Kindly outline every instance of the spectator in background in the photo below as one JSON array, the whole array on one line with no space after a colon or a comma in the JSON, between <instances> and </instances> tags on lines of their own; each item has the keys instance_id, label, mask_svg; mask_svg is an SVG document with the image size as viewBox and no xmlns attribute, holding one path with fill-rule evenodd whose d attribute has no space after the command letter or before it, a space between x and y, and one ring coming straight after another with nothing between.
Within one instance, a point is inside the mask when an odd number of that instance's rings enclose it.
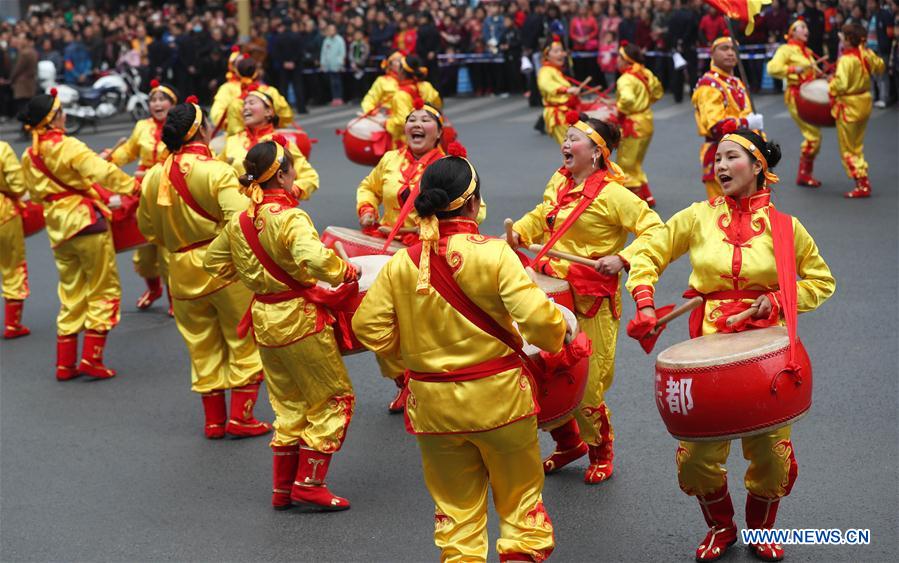
<instances>
[{"instance_id":1,"label":"spectator in background","mask_svg":"<svg viewBox=\"0 0 899 563\"><path fill-rule=\"evenodd\" d=\"M301 38L303 58L303 69L315 69L319 67L319 61L321 52L322 38L313 19L307 16L303 24L303 29L300 34ZM319 85L318 76L303 73L302 77L304 90L307 94L307 100L313 100L319 103L324 103L326 100Z\"/></svg>"},{"instance_id":2,"label":"spectator in background","mask_svg":"<svg viewBox=\"0 0 899 563\"><path fill-rule=\"evenodd\" d=\"M440 90L440 80L438 55L441 48L441 41L440 34L435 25L433 15L429 12L423 12L419 18L416 43L416 53L428 70L428 80Z\"/></svg>"},{"instance_id":3,"label":"spectator in background","mask_svg":"<svg viewBox=\"0 0 899 563\"><path fill-rule=\"evenodd\" d=\"M68 84L87 85L92 71L92 62L87 48L84 43L77 39L71 30L66 29L63 36L66 46L63 54L65 70L64 79Z\"/></svg>"},{"instance_id":4,"label":"spectator in background","mask_svg":"<svg viewBox=\"0 0 899 563\"><path fill-rule=\"evenodd\" d=\"M644 7L640 11L637 23L635 37L635 42L644 52L653 48L654 46L652 35L652 16L651 12L648 8Z\"/></svg>"},{"instance_id":5,"label":"spectator in background","mask_svg":"<svg viewBox=\"0 0 899 563\"><path fill-rule=\"evenodd\" d=\"M819 57L824 54L824 13L816 7L815 0L801 0L803 7L802 16L806 23L809 29L809 37L806 45L815 52Z\"/></svg>"},{"instance_id":6,"label":"spectator in background","mask_svg":"<svg viewBox=\"0 0 899 563\"><path fill-rule=\"evenodd\" d=\"M867 0L867 11L868 19L866 45L868 49L875 53L885 61L889 60L892 40L890 34L894 18L888 9L886 4L879 6L877 0ZM872 75L872 93L875 107L884 108L890 101L889 75L885 72L878 75Z\"/></svg>"},{"instance_id":7,"label":"spectator in background","mask_svg":"<svg viewBox=\"0 0 899 563\"><path fill-rule=\"evenodd\" d=\"M17 113L23 109L30 99L37 94L37 74L38 54L34 47L34 38L30 33L24 32L18 34L15 39L15 47L17 51L17 56L9 76L12 91L14 111Z\"/></svg>"},{"instance_id":8,"label":"spectator in background","mask_svg":"<svg viewBox=\"0 0 899 563\"><path fill-rule=\"evenodd\" d=\"M320 58L320 69L327 75L329 83L331 96L331 106L340 106L344 104L343 95L342 75L346 58L346 45L344 39L337 32L335 24L328 24L325 31L325 37L322 42Z\"/></svg>"},{"instance_id":9,"label":"spectator in background","mask_svg":"<svg viewBox=\"0 0 899 563\"><path fill-rule=\"evenodd\" d=\"M371 26L369 32L370 48L373 55L379 57L385 57L389 55L391 51L391 46L393 38L396 33L396 27L389 19L385 11L377 10L374 23Z\"/></svg>"},{"instance_id":10,"label":"spectator in background","mask_svg":"<svg viewBox=\"0 0 899 563\"><path fill-rule=\"evenodd\" d=\"M199 65L198 82L203 86L200 90L200 102L207 105L212 103L214 94L225 80L228 58L231 52L229 47L223 41L223 32L221 27L212 27L206 55L200 59Z\"/></svg>"},{"instance_id":11,"label":"spectator in background","mask_svg":"<svg viewBox=\"0 0 899 563\"><path fill-rule=\"evenodd\" d=\"M56 70L57 77L62 76L64 71L64 60L62 54L54 45L53 40L48 36L45 37L41 43L39 55L41 60L46 60L52 62Z\"/></svg>"},{"instance_id":12,"label":"spectator in background","mask_svg":"<svg viewBox=\"0 0 899 563\"><path fill-rule=\"evenodd\" d=\"M593 52L598 50L600 29L598 23L589 10L587 4L583 3L579 7L577 15L572 18L569 26L571 47L575 55L573 63L575 78L583 82L589 75L595 78L599 76L596 58L592 57L576 57L577 52Z\"/></svg>"},{"instance_id":13,"label":"spectator in background","mask_svg":"<svg viewBox=\"0 0 899 563\"><path fill-rule=\"evenodd\" d=\"M716 38L729 35L724 16L720 11L712 7L706 7L705 12L699 23L699 36L700 44L706 47L710 46Z\"/></svg>"},{"instance_id":14,"label":"spectator in background","mask_svg":"<svg viewBox=\"0 0 899 563\"><path fill-rule=\"evenodd\" d=\"M634 14L634 8L630 5L625 5L622 9L622 17L619 25L617 34L619 42L636 43L636 36L637 20ZM602 35L602 41L606 42L605 35Z\"/></svg>"},{"instance_id":15,"label":"spectator in background","mask_svg":"<svg viewBox=\"0 0 899 563\"><path fill-rule=\"evenodd\" d=\"M366 72L366 65L370 56L370 47L366 37L362 29L356 29L351 43L349 49L348 60L351 72L353 89L352 95L353 99L363 97L367 89L367 85L364 80Z\"/></svg>"},{"instance_id":16,"label":"spectator in background","mask_svg":"<svg viewBox=\"0 0 899 563\"><path fill-rule=\"evenodd\" d=\"M676 103L682 103L684 94L685 79L691 90L697 79L697 57L696 46L698 39L698 26L700 19L698 11L692 5L695 0L678 0L668 22L668 36L666 42L671 48L673 53L679 53L683 58L686 64L681 68L670 67L672 74L671 84L670 88Z\"/></svg>"},{"instance_id":17,"label":"spectator in background","mask_svg":"<svg viewBox=\"0 0 899 563\"><path fill-rule=\"evenodd\" d=\"M301 114L308 113L302 78L302 72L304 57L304 46L299 30L299 23L282 20L279 26L278 33L272 46L272 54L273 64L276 68L278 89L283 96L288 97L289 89L293 87L296 113Z\"/></svg>"},{"instance_id":18,"label":"spectator in background","mask_svg":"<svg viewBox=\"0 0 899 563\"><path fill-rule=\"evenodd\" d=\"M413 54L416 52L417 32L417 22L415 18L415 14L411 12L404 17L399 16L399 23L398 30L393 41L393 50L399 51L405 55Z\"/></svg>"},{"instance_id":19,"label":"spectator in background","mask_svg":"<svg viewBox=\"0 0 899 563\"><path fill-rule=\"evenodd\" d=\"M568 35L565 21L557 4L550 4L547 8L546 12L547 26L547 31L549 38L556 34L567 48L568 42Z\"/></svg>"},{"instance_id":20,"label":"spectator in background","mask_svg":"<svg viewBox=\"0 0 899 563\"><path fill-rule=\"evenodd\" d=\"M501 38L500 49L504 57L504 89L501 96L506 97L511 93L517 93L521 91L520 79L521 75L520 69L522 53L522 45L520 32L514 23L513 17L507 14L504 18L504 26Z\"/></svg>"},{"instance_id":21,"label":"spectator in background","mask_svg":"<svg viewBox=\"0 0 899 563\"><path fill-rule=\"evenodd\" d=\"M523 54L531 59L533 67L532 72L528 74L529 107L542 107L542 101L537 84L536 76L541 64L541 50L546 31L546 23L543 3L534 4L533 10L526 16L522 31L522 38Z\"/></svg>"}]
</instances>

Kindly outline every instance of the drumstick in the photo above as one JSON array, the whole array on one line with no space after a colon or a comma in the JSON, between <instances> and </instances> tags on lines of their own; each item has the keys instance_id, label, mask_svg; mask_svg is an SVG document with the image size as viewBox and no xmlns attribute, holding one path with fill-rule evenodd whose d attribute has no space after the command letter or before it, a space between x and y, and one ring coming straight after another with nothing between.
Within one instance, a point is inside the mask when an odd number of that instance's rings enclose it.
<instances>
[{"instance_id":1,"label":"drumstick","mask_svg":"<svg viewBox=\"0 0 899 563\"><path fill-rule=\"evenodd\" d=\"M109 149L109 153L106 158L108 162L111 158L113 153L120 147L126 143L128 139L125 137L121 137L111 149Z\"/></svg>"},{"instance_id":2,"label":"drumstick","mask_svg":"<svg viewBox=\"0 0 899 563\"><path fill-rule=\"evenodd\" d=\"M417 233L418 229L415 227L401 227L397 232L397 234L402 234ZM392 228L385 226L379 226L378 231L383 234L388 235L392 232Z\"/></svg>"},{"instance_id":3,"label":"drumstick","mask_svg":"<svg viewBox=\"0 0 899 563\"><path fill-rule=\"evenodd\" d=\"M526 272L530 278L535 283L537 279L535 270L532 267L528 266L526 267L525 268Z\"/></svg>"},{"instance_id":4,"label":"drumstick","mask_svg":"<svg viewBox=\"0 0 899 563\"><path fill-rule=\"evenodd\" d=\"M504 224L507 242L511 247L515 248L514 239L513 220L509 218L504 219Z\"/></svg>"},{"instance_id":5,"label":"drumstick","mask_svg":"<svg viewBox=\"0 0 899 563\"><path fill-rule=\"evenodd\" d=\"M557 258L580 264L595 268L596 265L596 261L580 256L554 250L549 250L546 255ZM533 244L527 247L531 252L540 253L543 249L543 245Z\"/></svg>"},{"instance_id":6,"label":"drumstick","mask_svg":"<svg viewBox=\"0 0 899 563\"><path fill-rule=\"evenodd\" d=\"M726 320L726 326L730 327L740 322L747 320L752 317L758 312L759 308L758 306L754 305L742 312L731 316Z\"/></svg>"},{"instance_id":7,"label":"drumstick","mask_svg":"<svg viewBox=\"0 0 899 563\"><path fill-rule=\"evenodd\" d=\"M341 241L334 241L334 250L343 261L349 262L350 260Z\"/></svg>"},{"instance_id":8,"label":"drumstick","mask_svg":"<svg viewBox=\"0 0 899 563\"><path fill-rule=\"evenodd\" d=\"M678 306L669 313L663 316L657 320L656 326L653 330L653 334L663 327L668 323L702 305L703 301L702 297L695 297Z\"/></svg>"}]
</instances>

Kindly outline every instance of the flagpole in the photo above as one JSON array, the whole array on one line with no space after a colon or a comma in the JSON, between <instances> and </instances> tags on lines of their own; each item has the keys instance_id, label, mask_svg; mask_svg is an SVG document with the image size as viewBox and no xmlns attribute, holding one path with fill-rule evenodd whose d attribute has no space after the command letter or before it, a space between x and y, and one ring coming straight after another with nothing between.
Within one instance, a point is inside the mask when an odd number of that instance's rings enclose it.
<instances>
[{"instance_id":1,"label":"flagpole","mask_svg":"<svg viewBox=\"0 0 899 563\"><path fill-rule=\"evenodd\" d=\"M737 63L744 85L747 99L750 103L750 106L755 109L750 97L750 89L748 79L748 75L743 64L739 49L740 45L737 39L732 23L732 18L726 17L725 19L728 30L736 48L737 48Z\"/></svg>"}]
</instances>

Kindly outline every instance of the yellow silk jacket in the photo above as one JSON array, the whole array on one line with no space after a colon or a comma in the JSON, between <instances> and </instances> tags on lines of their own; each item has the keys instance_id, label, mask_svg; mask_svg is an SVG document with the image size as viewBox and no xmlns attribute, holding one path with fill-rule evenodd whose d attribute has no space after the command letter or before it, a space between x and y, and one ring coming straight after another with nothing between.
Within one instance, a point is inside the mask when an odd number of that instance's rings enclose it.
<instances>
[{"instance_id":1,"label":"yellow silk jacket","mask_svg":"<svg viewBox=\"0 0 899 563\"><path fill-rule=\"evenodd\" d=\"M675 214L666 224L666 228L657 232L633 259L626 286L631 293L640 286L654 287L663 271L676 259L689 252L692 269L688 285L702 294L720 291L739 290L777 291L778 281L768 211L771 191L763 190L754 195L739 201L720 196L713 202L698 202ZM793 223L797 274L800 279L797 283L798 312L813 311L834 293L835 281L812 237L795 217ZM723 300L708 299L703 318L703 334L716 333L715 320L719 315L716 310ZM754 299L743 299L751 303Z\"/></svg>"},{"instance_id":2,"label":"yellow silk jacket","mask_svg":"<svg viewBox=\"0 0 899 563\"><path fill-rule=\"evenodd\" d=\"M218 126L224 114L226 120L220 130L225 131L226 135L234 135L245 129L242 113L243 109L243 88L240 81L229 81L222 85L217 92L210 110L210 118L214 127ZM287 101L274 86L259 84L258 89L264 92L272 98L274 103L274 112L278 119L277 127L281 128L289 126L293 121L293 112Z\"/></svg>"},{"instance_id":3,"label":"yellow silk jacket","mask_svg":"<svg viewBox=\"0 0 899 563\"><path fill-rule=\"evenodd\" d=\"M883 60L876 54L867 48L862 47L855 49L846 49L838 59L836 71L829 84L829 92L836 99L832 111L835 118L848 123L866 120L870 114L872 106L871 83L871 74L881 74L885 67Z\"/></svg>"},{"instance_id":4,"label":"yellow silk jacket","mask_svg":"<svg viewBox=\"0 0 899 563\"><path fill-rule=\"evenodd\" d=\"M538 72L537 79L537 83L543 102L544 106L555 106L564 105L568 100L570 95L566 92L572 85L564 76L561 70L554 66L545 63Z\"/></svg>"},{"instance_id":5,"label":"yellow silk jacket","mask_svg":"<svg viewBox=\"0 0 899 563\"><path fill-rule=\"evenodd\" d=\"M611 180L552 248L556 250L589 258L617 255L629 263L641 247L664 230L664 225L658 215L641 199L630 190ZM544 243L550 238L551 232L546 218L557 205L559 193L570 180L560 172L556 172L547 183L543 196L543 201L514 224L512 229L520 235L521 242L526 245ZM577 206L579 198L571 197L583 192L586 182L582 182L569 190L565 205L560 207L553 223L555 227L560 227ZM550 257L550 264L557 276L564 278L567 274L570 262ZM596 297L576 295L576 308L582 313L589 310L595 302ZM633 233L636 237L632 244L626 245L628 233Z\"/></svg>"},{"instance_id":6,"label":"yellow silk jacket","mask_svg":"<svg viewBox=\"0 0 899 563\"><path fill-rule=\"evenodd\" d=\"M347 265L331 250L323 246L310 217L305 211L295 207L296 201L279 190L280 195L274 195L267 191L263 203L257 207L255 221L264 225L259 237L261 244L276 263L304 285L313 285L319 280L336 286L343 282ZM270 294L288 291L288 287L273 278L263 267L252 251L243 234L239 222L239 214L235 214L207 249L204 264L207 272L219 278L230 279L237 277L255 294ZM255 335L259 345L272 347L286 345L316 332L317 318L316 308L308 304L305 299L298 297L290 300L271 304L254 301L252 308Z\"/></svg>"},{"instance_id":7,"label":"yellow silk jacket","mask_svg":"<svg viewBox=\"0 0 899 563\"><path fill-rule=\"evenodd\" d=\"M393 139L402 139L404 135L404 130L406 118L414 109L414 103L413 96L405 89L415 90L416 86L418 94L425 103L439 110L442 109L442 100L439 93L429 81L419 81L413 86L406 84L400 84L389 101L389 116L385 126Z\"/></svg>"},{"instance_id":8,"label":"yellow silk jacket","mask_svg":"<svg viewBox=\"0 0 899 563\"><path fill-rule=\"evenodd\" d=\"M710 70L698 81L692 97L695 118L699 135L708 138L718 139L724 134L720 129L724 122L730 119L739 121L739 125L746 125L744 118L752 112L751 103L744 85L741 80L712 65Z\"/></svg>"},{"instance_id":9,"label":"yellow silk jacket","mask_svg":"<svg viewBox=\"0 0 899 563\"><path fill-rule=\"evenodd\" d=\"M633 131L637 137L643 137L653 133L653 115L650 106L662 98L663 92L661 83L653 73L640 64L634 64L618 78L616 85L616 104L619 114L632 123Z\"/></svg>"},{"instance_id":10,"label":"yellow silk jacket","mask_svg":"<svg viewBox=\"0 0 899 563\"><path fill-rule=\"evenodd\" d=\"M232 102L242 94L241 81L237 79L230 79L219 87L216 93L209 113L212 126L216 127L225 115ZM220 130L225 131L227 123L224 122Z\"/></svg>"},{"instance_id":11,"label":"yellow silk jacket","mask_svg":"<svg viewBox=\"0 0 899 563\"><path fill-rule=\"evenodd\" d=\"M815 78L817 65L815 54L804 44L791 39L787 44L781 45L776 51L773 57L767 64L767 71L772 77L786 81L789 88L785 89L784 96L786 101L790 100L797 94L796 90L802 83Z\"/></svg>"},{"instance_id":12,"label":"yellow silk jacket","mask_svg":"<svg viewBox=\"0 0 899 563\"><path fill-rule=\"evenodd\" d=\"M275 131L270 126L264 130L258 130L255 142L246 128L238 133L227 137L225 143L225 147L222 153L218 155L218 159L230 164L236 171L239 176L246 172L243 162L250 148L259 142L270 140ZM306 200L319 188L319 175L292 140L288 139L287 151L293 157L293 164L297 172L297 177L294 184L302 193L301 199Z\"/></svg>"},{"instance_id":13,"label":"yellow silk jacket","mask_svg":"<svg viewBox=\"0 0 899 563\"><path fill-rule=\"evenodd\" d=\"M389 73L377 77L369 90L361 102L362 111L366 113L371 112L376 108L381 107L389 107L391 101L399 87L398 80L394 74Z\"/></svg>"},{"instance_id":14,"label":"yellow silk jacket","mask_svg":"<svg viewBox=\"0 0 899 563\"><path fill-rule=\"evenodd\" d=\"M111 153L109 160L119 166L132 162L138 158L140 169L147 169L158 163L163 162L168 155L168 151L161 139L161 132L164 122L158 122L151 117L140 121L136 124L131 135L125 143Z\"/></svg>"},{"instance_id":15,"label":"yellow silk jacket","mask_svg":"<svg viewBox=\"0 0 899 563\"><path fill-rule=\"evenodd\" d=\"M50 130L39 137L39 154L49 170L60 180L78 192L84 194L64 197L58 196L68 192L48 178L35 167L27 149L22 158L22 168L25 181L33 200L42 204L48 236L52 247L58 246L98 220L100 213L108 216L108 210L91 186L95 183L112 192L120 194L129 194L135 191L135 180L113 164L101 158L79 139L66 136L62 130Z\"/></svg>"},{"instance_id":16,"label":"yellow silk jacket","mask_svg":"<svg viewBox=\"0 0 899 563\"><path fill-rule=\"evenodd\" d=\"M163 245L170 253L170 290L173 297L179 299L197 298L214 292L237 280L212 277L202 267L208 246L232 215L247 209L250 200L241 194L237 175L232 167L213 158L204 144L190 143L181 149L181 165L188 188L195 201L209 214L216 218L215 222L201 216L192 210L168 182L168 170L172 163L172 156L165 164L154 166L144 177L138 214L138 227L148 240Z\"/></svg>"},{"instance_id":17,"label":"yellow silk jacket","mask_svg":"<svg viewBox=\"0 0 899 563\"><path fill-rule=\"evenodd\" d=\"M416 293L418 270L405 250L400 250L383 268L353 318L354 333L365 346L378 354L400 358L407 369L424 373L444 373L512 354L508 347L471 324L432 288L426 296ZM567 326L560 312L530 279L513 251L503 240L485 238L474 228L467 233L453 234L446 239L446 252L455 268L455 279L468 297L506 329L514 332L513 321L528 342L550 352L561 350ZM410 380L407 415L414 433L450 433L487 431L531 415L535 409L531 386L521 369L517 367L485 378L459 382L430 382ZM441 221L442 231L448 221Z\"/></svg>"},{"instance_id":18,"label":"yellow silk jacket","mask_svg":"<svg viewBox=\"0 0 899 563\"><path fill-rule=\"evenodd\" d=\"M0 140L0 225L4 224L20 213L17 201L25 194L26 190L21 164L10 145Z\"/></svg>"}]
</instances>

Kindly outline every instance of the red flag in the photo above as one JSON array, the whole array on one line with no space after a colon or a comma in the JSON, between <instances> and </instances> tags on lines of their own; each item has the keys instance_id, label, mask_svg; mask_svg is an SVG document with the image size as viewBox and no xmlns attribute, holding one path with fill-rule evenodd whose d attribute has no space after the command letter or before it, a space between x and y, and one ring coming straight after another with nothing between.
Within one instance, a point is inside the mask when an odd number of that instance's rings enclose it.
<instances>
[{"instance_id":1,"label":"red flag","mask_svg":"<svg viewBox=\"0 0 899 563\"><path fill-rule=\"evenodd\" d=\"M714 7L731 19L743 21L747 23L745 34L750 36L754 29L754 22L755 18L761 11L763 5L771 4L772 0L704 0L704 2Z\"/></svg>"}]
</instances>

